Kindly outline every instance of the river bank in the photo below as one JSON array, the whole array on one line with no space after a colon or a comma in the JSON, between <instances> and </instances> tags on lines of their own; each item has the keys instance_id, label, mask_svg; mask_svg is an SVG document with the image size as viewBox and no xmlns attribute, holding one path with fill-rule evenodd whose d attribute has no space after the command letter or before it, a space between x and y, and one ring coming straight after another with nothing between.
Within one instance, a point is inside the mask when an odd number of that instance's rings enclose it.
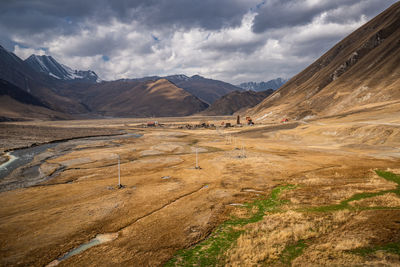
<instances>
[{"instance_id":1,"label":"river bank","mask_svg":"<svg viewBox=\"0 0 400 267\"><path fill-rule=\"evenodd\" d=\"M0 165L0 192L26 187L33 186L48 180L54 177L56 173L66 169L68 166L62 164L52 168L45 166L46 161L63 155L71 152L77 147L83 145L87 148L96 147L104 147L106 141L117 146L113 141L114 141L126 138L137 138L141 136L140 134L130 133L122 133L102 136L77 137L61 140L56 140L40 145L35 145L25 148L21 148L7 152L6 153L7 159L9 160Z\"/></svg>"},{"instance_id":2,"label":"river bank","mask_svg":"<svg viewBox=\"0 0 400 267\"><path fill-rule=\"evenodd\" d=\"M93 127L93 125L90 127L85 126L79 127L68 127L60 125L56 126L37 125L33 122L30 124L22 124L0 123L0 154L11 150L22 149L47 143L62 141L77 138L91 137L95 136L114 135L121 134L121 130L116 128Z\"/></svg>"}]
</instances>

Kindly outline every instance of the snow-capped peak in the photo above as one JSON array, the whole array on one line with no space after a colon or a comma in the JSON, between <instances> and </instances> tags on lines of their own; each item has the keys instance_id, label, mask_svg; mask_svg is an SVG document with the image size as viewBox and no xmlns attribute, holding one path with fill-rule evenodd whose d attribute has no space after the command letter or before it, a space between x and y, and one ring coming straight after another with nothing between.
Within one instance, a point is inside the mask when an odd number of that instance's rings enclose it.
<instances>
[{"instance_id":1,"label":"snow-capped peak","mask_svg":"<svg viewBox=\"0 0 400 267\"><path fill-rule=\"evenodd\" d=\"M171 75L166 77L167 79L171 79L183 81L186 81L190 79L189 77L183 74L179 74L175 75Z\"/></svg>"},{"instance_id":2,"label":"snow-capped peak","mask_svg":"<svg viewBox=\"0 0 400 267\"><path fill-rule=\"evenodd\" d=\"M78 70L74 70L67 66L63 64L58 63L53 57L44 55L42 56L32 55L24 61L29 64L35 70L46 74L52 77L61 80L76 81L97 82L95 83L101 82L101 80L96 73L90 70L86 71Z\"/></svg>"}]
</instances>

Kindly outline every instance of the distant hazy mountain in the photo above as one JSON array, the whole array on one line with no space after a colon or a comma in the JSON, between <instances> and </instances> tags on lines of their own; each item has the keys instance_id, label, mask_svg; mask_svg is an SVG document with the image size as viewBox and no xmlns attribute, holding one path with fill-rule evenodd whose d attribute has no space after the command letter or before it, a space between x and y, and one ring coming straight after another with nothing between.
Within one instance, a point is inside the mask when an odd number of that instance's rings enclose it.
<instances>
[{"instance_id":1,"label":"distant hazy mountain","mask_svg":"<svg viewBox=\"0 0 400 267\"><path fill-rule=\"evenodd\" d=\"M240 110L250 108L256 105L262 101L267 97L274 92L272 89L268 89L268 90L260 92L250 91L252 90L246 91L235 91L227 94L214 102L209 108L205 110L202 114L207 115L230 115Z\"/></svg>"},{"instance_id":2,"label":"distant hazy mountain","mask_svg":"<svg viewBox=\"0 0 400 267\"><path fill-rule=\"evenodd\" d=\"M253 82L241 83L241 84L237 86L245 90L262 91L266 91L264 90L271 89L276 90L282 86L283 84L287 82L287 80L282 78L279 78L265 82L259 82L261 83Z\"/></svg>"},{"instance_id":3,"label":"distant hazy mountain","mask_svg":"<svg viewBox=\"0 0 400 267\"><path fill-rule=\"evenodd\" d=\"M44 73L54 78L67 81L72 81L72 80L76 81L93 82L101 82L100 78L98 77L96 73L90 70L86 71L78 70L74 70L67 66L62 64L58 63L53 57L44 55L40 56L36 55L32 55L24 61L30 66L30 67L39 72Z\"/></svg>"},{"instance_id":4,"label":"distant hazy mountain","mask_svg":"<svg viewBox=\"0 0 400 267\"><path fill-rule=\"evenodd\" d=\"M228 83L222 81L205 78L201 76L196 75L189 77L180 73L179 75L172 75L163 77L155 76L133 79L137 81L154 81L160 79L166 79L205 102L211 104L218 99L223 96L233 91L242 91L242 89L238 87Z\"/></svg>"}]
</instances>

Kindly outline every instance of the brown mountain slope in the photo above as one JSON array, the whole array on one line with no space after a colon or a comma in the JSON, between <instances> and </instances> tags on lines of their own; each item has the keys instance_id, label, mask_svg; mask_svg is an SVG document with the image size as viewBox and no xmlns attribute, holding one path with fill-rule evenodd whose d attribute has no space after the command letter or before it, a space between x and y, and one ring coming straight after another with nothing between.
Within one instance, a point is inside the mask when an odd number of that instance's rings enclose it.
<instances>
[{"instance_id":1,"label":"brown mountain slope","mask_svg":"<svg viewBox=\"0 0 400 267\"><path fill-rule=\"evenodd\" d=\"M182 88L191 94L197 97L208 104L212 104L221 97L233 91L241 91L242 89L231 84L224 82L216 80L205 78L199 75L195 75L186 79L180 79L178 75L164 77L179 87Z\"/></svg>"},{"instance_id":2,"label":"brown mountain slope","mask_svg":"<svg viewBox=\"0 0 400 267\"><path fill-rule=\"evenodd\" d=\"M398 2L351 34L332 48L315 62L293 78L273 94L250 111L261 119L270 120L277 120L284 116L295 119L299 119L309 116L322 116L333 115L341 113L358 112L367 108L389 108L400 100L400 2Z\"/></svg>"},{"instance_id":3,"label":"brown mountain slope","mask_svg":"<svg viewBox=\"0 0 400 267\"><path fill-rule=\"evenodd\" d=\"M21 89L13 84L1 79L0 80L0 121L28 120L37 119L47 120L52 119L71 119L71 116L52 110L47 105L37 98L29 93Z\"/></svg>"},{"instance_id":4,"label":"brown mountain slope","mask_svg":"<svg viewBox=\"0 0 400 267\"><path fill-rule=\"evenodd\" d=\"M85 93L85 99L82 99L93 112L108 116L131 117L164 116L186 116L206 109L208 105L184 90L176 86L164 78L159 80L143 82L135 81L122 81L107 82L91 86Z\"/></svg>"},{"instance_id":5,"label":"brown mountain slope","mask_svg":"<svg viewBox=\"0 0 400 267\"><path fill-rule=\"evenodd\" d=\"M178 87L182 88L191 94L197 97L204 102L208 104L211 104L218 99L223 96L231 92L236 91L243 91L243 89L239 87L222 81L206 78L199 75L194 75L190 77L183 74L179 74L177 75L171 75L162 77L158 76L152 76L134 79L131 80L136 81L155 81L161 79L167 79Z\"/></svg>"},{"instance_id":6,"label":"brown mountain slope","mask_svg":"<svg viewBox=\"0 0 400 267\"><path fill-rule=\"evenodd\" d=\"M219 99L215 101L212 105L203 112L201 113L204 115L230 115L244 108L250 108L256 105L273 93L272 89L260 92L250 91L246 91L242 92L236 91L229 93L223 96Z\"/></svg>"},{"instance_id":7,"label":"brown mountain slope","mask_svg":"<svg viewBox=\"0 0 400 267\"><path fill-rule=\"evenodd\" d=\"M0 95L0 121L14 121L37 120L55 120L74 119L71 115L59 112L45 108L45 107L27 104L22 103L9 96L5 95Z\"/></svg>"}]
</instances>

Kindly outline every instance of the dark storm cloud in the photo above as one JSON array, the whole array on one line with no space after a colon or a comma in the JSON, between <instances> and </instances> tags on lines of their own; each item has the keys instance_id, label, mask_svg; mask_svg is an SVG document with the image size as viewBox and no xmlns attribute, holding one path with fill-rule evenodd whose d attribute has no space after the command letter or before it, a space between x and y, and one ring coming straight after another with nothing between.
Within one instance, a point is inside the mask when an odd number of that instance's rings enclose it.
<instances>
[{"instance_id":1,"label":"dark storm cloud","mask_svg":"<svg viewBox=\"0 0 400 267\"><path fill-rule=\"evenodd\" d=\"M189 28L194 27L198 27L210 30L215 30L227 27L240 26L243 15L251 8L250 2L243 1L221 0L216 1L212 0L193 1L189 0L162 0L153 5L143 5L134 12L143 22L150 26L155 26L160 27L173 25L179 27Z\"/></svg>"},{"instance_id":2,"label":"dark storm cloud","mask_svg":"<svg viewBox=\"0 0 400 267\"><path fill-rule=\"evenodd\" d=\"M125 42L121 42L118 35L108 34L102 37L88 38L81 41L77 39L74 43L70 43L70 45L63 50L63 53L68 56L94 56L100 54L104 55L111 54L113 50L117 49L120 50L126 49L127 44Z\"/></svg>"},{"instance_id":3,"label":"dark storm cloud","mask_svg":"<svg viewBox=\"0 0 400 267\"><path fill-rule=\"evenodd\" d=\"M232 27L240 25L241 18L250 8L249 2L243 1L221 0L204 0L200 1L186 0L137 0L133 1L119 0L105 0L93 1L71 0L14 0L12 1L0 1L0 26L3 31L24 34L36 34L51 30L58 34L76 33L82 25L77 25L88 20L101 24L109 23L113 19L128 23L132 21L139 21L143 27L156 27L161 28L173 26L179 28L198 27L215 30L225 27Z\"/></svg>"},{"instance_id":4,"label":"dark storm cloud","mask_svg":"<svg viewBox=\"0 0 400 267\"><path fill-rule=\"evenodd\" d=\"M89 37L84 39L77 38L66 47L63 49L63 53L67 56L95 56L100 54L103 55L112 55L116 51L123 51L129 49L136 54L144 55L152 53L151 46L153 44L154 40L150 33L146 39L142 39L135 42L133 46L124 36L127 33L123 32L109 32L98 37L94 29L92 32L93 37Z\"/></svg>"},{"instance_id":5,"label":"dark storm cloud","mask_svg":"<svg viewBox=\"0 0 400 267\"><path fill-rule=\"evenodd\" d=\"M67 32L73 30L72 21L81 21L87 16L94 14L95 9L92 8L89 1L63 1L59 0L49 1L27 0L15 0L13 1L1 1L0 6L0 25L5 29L14 33L33 34L55 28L62 29Z\"/></svg>"},{"instance_id":6,"label":"dark storm cloud","mask_svg":"<svg viewBox=\"0 0 400 267\"><path fill-rule=\"evenodd\" d=\"M323 13L326 13L326 21L331 22L342 23L357 20L362 15L368 16L377 14L390 4L397 1L391 0L345 0L323 1L314 1L314 3L306 3L312 1L300 0L267 0L260 8L257 15L254 19L252 28L255 33L261 33L269 30L309 24L315 18Z\"/></svg>"}]
</instances>

